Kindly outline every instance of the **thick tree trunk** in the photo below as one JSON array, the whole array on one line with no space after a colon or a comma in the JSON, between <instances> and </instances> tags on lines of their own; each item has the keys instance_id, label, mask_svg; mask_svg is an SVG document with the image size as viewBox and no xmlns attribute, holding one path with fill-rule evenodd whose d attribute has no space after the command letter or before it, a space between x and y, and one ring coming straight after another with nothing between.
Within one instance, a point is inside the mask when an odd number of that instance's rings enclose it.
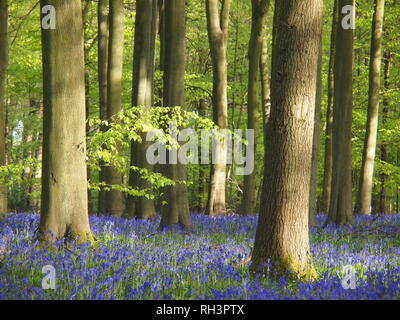
<instances>
[{"instance_id":1,"label":"thick tree trunk","mask_svg":"<svg viewBox=\"0 0 400 320\"><path fill-rule=\"evenodd\" d=\"M329 67L328 72L328 96L325 129L325 139L324 162L324 170L321 205L321 211L325 213L329 212L330 197L331 193L332 173L332 163L333 159L332 150L332 138L333 116L333 106L334 84L334 64L336 44L336 39L338 19L338 0L334 0L334 4L331 30Z\"/></svg>"},{"instance_id":2,"label":"thick tree trunk","mask_svg":"<svg viewBox=\"0 0 400 320\"><path fill-rule=\"evenodd\" d=\"M381 186L379 200L379 206L378 213L387 213L386 206L386 188L387 174L381 172L380 177ZM392 53L387 50L384 54L384 84L385 90L390 90L390 83L389 81L391 65ZM382 119L382 126L383 128L388 117L389 109L389 101L387 97L383 98ZM383 139L380 150L381 154L381 161L386 163L388 160L388 153L387 142Z\"/></svg>"},{"instance_id":3,"label":"thick tree trunk","mask_svg":"<svg viewBox=\"0 0 400 320\"><path fill-rule=\"evenodd\" d=\"M367 120L362 162L357 200L356 213L367 215L371 215L371 206L373 182L374 167L378 129L379 103L380 79L380 75L382 56L382 37L385 0L374 0L375 10L372 25L371 45L369 75L369 96Z\"/></svg>"},{"instance_id":4,"label":"thick tree trunk","mask_svg":"<svg viewBox=\"0 0 400 320\"><path fill-rule=\"evenodd\" d=\"M302 278L315 278L315 273L310 256L309 235L309 200L313 134L318 62L321 38L322 16L322 0L290 0L283 3L276 1L276 36L274 41L271 86L271 111L267 129L268 138L266 144L265 173L262 200L263 205L260 213L252 259L252 271L263 271L262 266L269 261L272 269L280 274L291 272Z\"/></svg>"},{"instance_id":5,"label":"thick tree trunk","mask_svg":"<svg viewBox=\"0 0 400 320\"><path fill-rule=\"evenodd\" d=\"M5 123L6 108L5 99L5 91L6 75L8 60L8 5L7 0L0 0L0 166L6 165L6 147L5 136L6 138ZM0 185L0 214L7 212L8 208L8 189L6 185Z\"/></svg>"},{"instance_id":6,"label":"thick tree trunk","mask_svg":"<svg viewBox=\"0 0 400 320\"><path fill-rule=\"evenodd\" d=\"M184 87L185 65L185 35L186 33L185 0L167 0L165 3L164 15L165 25L164 39L161 40L165 46L165 54L163 63L164 67L163 92L163 102L165 107L173 107L177 106L184 107ZM186 184L178 183L174 186L169 186L164 189L164 200L168 203L161 208L162 218L160 224L161 229L178 223L184 228L189 228L191 224L189 209L187 188ZM167 164L162 166L163 174L172 180L186 181L186 168L182 163L176 164ZM171 160L167 155L167 161Z\"/></svg>"},{"instance_id":7,"label":"thick tree trunk","mask_svg":"<svg viewBox=\"0 0 400 320\"><path fill-rule=\"evenodd\" d=\"M258 131L259 105L260 98L259 89L260 83L259 79L260 75L260 61L262 50L265 28L264 26L270 2L269 0L252 0L252 19L251 34L248 48L249 66L248 89L248 106L247 129L253 130L255 139L256 139ZM244 176L243 194L240 212L243 215L251 215L255 214L254 210L255 206L255 185L256 175L255 170L252 173ZM256 143L254 146L254 154L256 154Z\"/></svg>"},{"instance_id":8,"label":"thick tree trunk","mask_svg":"<svg viewBox=\"0 0 400 320\"><path fill-rule=\"evenodd\" d=\"M143 108L143 112L149 112L154 103L154 69L155 47L157 16L157 4L158 0L142 0L137 2L136 7L135 36L134 44L133 79L133 89L132 102L133 106L139 106ZM155 214L154 200L143 197L137 198L129 196L127 203L126 214L131 217L135 216L140 219L146 219L153 218ZM145 134L142 134L142 143L134 142L131 143L131 165L146 169L150 172L153 172L153 166L148 163L146 159L146 152L150 142L146 142ZM142 189L152 187L149 183L140 177L137 172L131 170L130 175L130 186Z\"/></svg>"},{"instance_id":9,"label":"thick tree trunk","mask_svg":"<svg viewBox=\"0 0 400 320\"><path fill-rule=\"evenodd\" d=\"M99 0L98 7L98 72L99 94L99 101L100 119L103 121L107 119L107 85L108 63L108 48L109 34L108 11L109 0ZM98 213L106 213L106 192L100 189L98 203ZM101 163L101 168L99 176L99 182L106 182L106 169ZM103 131L107 128L101 127Z\"/></svg>"},{"instance_id":10,"label":"thick tree trunk","mask_svg":"<svg viewBox=\"0 0 400 320\"><path fill-rule=\"evenodd\" d=\"M110 119L121 111L122 85L123 50L124 40L124 27L123 23L124 11L124 7L123 0L112 0L110 3L110 17L109 21L110 25L108 57L107 100L107 118ZM106 193L106 212L114 216L121 217L124 211L124 197L121 191L115 190L111 190ZM106 181L108 186L117 185L122 185L123 182L122 175L116 168L110 166L106 168Z\"/></svg>"},{"instance_id":11,"label":"thick tree trunk","mask_svg":"<svg viewBox=\"0 0 400 320\"><path fill-rule=\"evenodd\" d=\"M342 25L342 19L347 20L346 13L342 13L342 8L348 5L355 6L354 0L339 0L338 8L339 16L337 27L336 46L334 66L334 93L333 116L333 143L332 148L333 152L332 175L331 192L328 218L327 222L333 222L340 225L353 223L352 196L352 97L353 75L353 53L354 29L344 29Z\"/></svg>"},{"instance_id":12,"label":"thick tree trunk","mask_svg":"<svg viewBox=\"0 0 400 320\"><path fill-rule=\"evenodd\" d=\"M218 127L223 130L228 128L228 112L227 89L227 58L226 60L229 20L229 15L231 0L223 0L220 14L218 8L218 0L206 0L207 23L209 43L210 47L213 69L213 118ZM215 157L211 167L211 171L208 201L206 209L206 214L213 216L226 213L226 192L225 187L226 177L227 143L223 140L217 140L215 143Z\"/></svg>"},{"instance_id":13,"label":"thick tree trunk","mask_svg":"<svg viewBox=\"0 0 400 320\"><path fill-rule=\"evenodd\" d=\"M48 5L54 6L57 14L57 20L56 29L42 29L43 79L44 95L43 136L43 162L41 215L39 231L41 239L54 241L67 235L79 238L80 241L92 240L91 232L88 219L87 194L85 104L84 56L81 5L81 0L60 1L56 0L41 0L41 7Z\"/></svg>"}]
</instances>

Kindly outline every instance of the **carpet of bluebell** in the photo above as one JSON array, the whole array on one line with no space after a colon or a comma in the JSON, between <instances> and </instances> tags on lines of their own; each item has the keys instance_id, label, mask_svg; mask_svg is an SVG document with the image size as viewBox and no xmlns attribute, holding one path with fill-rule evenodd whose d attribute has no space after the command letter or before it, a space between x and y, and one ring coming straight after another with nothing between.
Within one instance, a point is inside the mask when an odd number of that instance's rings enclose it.
<instances>
[{"instance_id":1,"label":"carpet of bluebell","mask_svg":"<svg viewBox=\"0 0 400 320\"><path fill-rule=\"evenodd\" d=\"M39 220L38 214L9 214L0 224L0 299L300 299L400 299L400 215L357 217L354 225L350 227L322 226L325 216L318 216L319 225L311 229L311 251L319 276L317 280L310 282L294 282L284 278L276 279L265 276L251 276L248 271L248 264L244 263L249 255L253 244L257 217L228 216L221 218L212 218L197 214L192 215L193 230L190 234L176 230L157 231L158 221L141 221L103 216L90 216L91 228L97 238L94 246L59 243L51 250L40 249L34 239ZM47 265L55 266L56 274L56 289L42 289L42 268ZM344 289L342 269L347 265L353 266L356 273L355 289Z\"/></svg>"}]
</instances>

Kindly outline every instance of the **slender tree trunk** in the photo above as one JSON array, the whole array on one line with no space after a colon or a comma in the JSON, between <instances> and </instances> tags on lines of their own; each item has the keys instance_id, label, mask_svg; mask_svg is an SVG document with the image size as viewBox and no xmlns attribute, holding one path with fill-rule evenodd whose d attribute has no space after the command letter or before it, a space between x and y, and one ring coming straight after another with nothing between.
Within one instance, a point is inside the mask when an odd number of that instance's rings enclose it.
<instances>
[{"instance_id":1,"label":"slender tree trunk","mask_svg":"<svg viewBox=\"0 0 400 320\"><path fill-rule=\"evenodd\" d=\"M329 212L330 197L331 193L332 173L332 163L333 159L332 150L332 138L333 116L333 106L334 84L334 66L336 42L337 27L338 21L338 0L334 0L334 4L331 30L329 67L328 72L328 96L326 116L325 133L324 167L324 171L322 191L321 211L326 213Z\"/></svg>"},{"instance_id":2,"label":"slender tree trunk","mask_svg":"<svg viewBox=\"0 0 400 320\"><path fill-rule=\"evenodd\" d=\"M379 208L378 212L383 214L387 212L386 207L386 189L387 175L381 172L380 177L381 186L379 200ZM384 54L384 86L386 91L390 89L390 81L389 83L390 71L391 65L392 53L387 50ZM382 117L382 127L384 127L388 117L389 109L389 101L386 96L383 100ZM385 163L388 161L387 141L383 140L381 146L380 150L381 154L381 161Z\"/></svg>"},{"instance_id":3,"label":"slender tree trunk","mask_svg":"<svg viewBox=\"0 0 400 320\"><path fill-rule=\"evenodd\" d=\"M258 130L259 106L260 97L259 90L260 83L259 79L260 75L260 62L262 51L265 28L264 26L270 2L269 0L252 0L252 19L251 34L248 48L249 64L248 91L248 106L247 129L253 130L255 139L256 139ZM256 173L254 169L252 173L244 176L244 181L243 194L240 213L244 215L253 215L255 206L255 187ZM256 154L256 143L254 146L254 154Z\"/></svg>"},{"instance_id":4,"label":"slender tree trunk","mask_svg":"<svg viewBox=\"0 0 400 320\"><path fill-rule=\"evenodd\" d=\"M318 62L321 40L322 16L323 4L321 0L290 0L283 3L279 2L275 3L276 35L274 42L271 87L271 110L267 131L265 167L269 169L265 171L262 201L263 205L258 223L251 267L253 271L266 271L262 266L269 261L272 269L280 274L292 272L302 278L315 278L315 273L310 256L309 235L309 200L313 134Z\"/></svg>"},{"instance_id":5,"label":"slender tree trunk","mask_svg":"<svg viewBox=\"0 0 400 320\"><path fill-rule=\"evenodd\" d=\"M319 144L320 146L320 131L321 113L322 91L322 48L320 48L318 60L317 78L315 103L314 126L313 138L312 151L312 159L311 178L310 182L309 209L309 225L314 227L317 223L316 217L317 211L317 198L318 176Z\"/></svg>"},{"instance_id":6,"label":"slender tree trunk","mask_svg":"<svg viewBox=\"0 0 400 320\"><path fill-rule=\"evenodd\" d=\"M163 102L165 107L172 107L177 106L184 107L184 87L185 65L185 35L186 33L185 0L167 0L165 3L164 15L165 23L164 37L162 46L165 45L165 55L163 61L164 68L163 91ZM182 228L189 228L191 224L189 209L187 186L182 183L178 183L174 186L169 186L164 189L164 199L168 203L161 208L162 218L160 224L160 229L179 223ZM186 169L184 165L180 163L176 164L168 164L161 166L165 176L173 180L186 181ZM167 154L167 161L169 162L170 158Z\"/></svg>"},{"instance_id":7,"label":"slender tree trunk","mask_svg":"<svg viewBox=\"0 0 400 320\"><path fill-rule=\"evenodd\" d=\"M123 23L124 11L124 7L123 0L112 0L110 3L110 26L109 37L107 87L107 118L110 119L121 111L122 85L123 49L124 41L124 27ZM122 192L117 190L111 190L106 193L106 211L113 216L121 217L124 211L124 198ZM106 181L109 186L116 185L122 185L123 182L121 173L115 168L111 166L106 168Z\"/></svg>"},{"instance_id":8,"label":"slender tree trunk","mask_svg":"<svg viewBox=\"0 0 400 320\"><path fill-rule=\"evenodd\" d=\"M339 14L337 29L335 58L334 65L334 87L333 122L333 143L332 148L333 152L332 175L331 192L328 218L327 222L333 222L340 225L353 223L352 196L352 110L352 94L353 72L353 53L354 29L344 29L342 25L342 20L347 20L346 11L342 14L342 8L348 5L355 6L354 0L339 0L338 8Z\"/></svg>"},{"instance_id":9,"label":"slender tree trunk","mask_svg":"<svg viewBox=\"0 0 400 320\"><path fill-rule=\"evenodd\" d=\"M88 135L90 131L89 121L90 111L90 76L88 66L87 67L90 48L88 43L88 39L87 34L85 30L89 29L90 25L88 21L88 14L90 2L86 1L82 11L82 16L84 32L84 50L85 72L85 103L86 125L86 135ZM90 189L88 189L88 211L90 215L93 211L92 200L92 193ZM87 176L89 182L91 178L91 171L89 167L87 167Z\"/></svg>"},{"instance_id":10,"label":"slender tree trunk","mask_svg":"<svg viewBox=\"0 0 400 320\"><path fill-rule=\"evenodd\" d=\"M133 106L139 106L143 108L143 112L149 112L154 103L154 68L157 15L157 4L158 0L138 0L136 6L135 37L134 43L133 80L133 89L132 102ZM140 219L146 219L153 218L155 214L154 200L143 197L137 198L129 196L126 211L127 215L131 217L135 216ZM145 133L142 133L142 143L134 142L131 143L131 165L147 169L149 173L153 172L153 166L148 163L146 159L146 152L150 142L146 142ZM131 170L130 175L130 186L142 189L152 187L149 183L140 177L138 173Z\"/></svg>"},{"instance_id":11,"label":"slender tree trunk","mask_svg":"<svg viewBox=\"0 0 400 320\"><path fill-rule=\"evenodd\" d=\"M371 45L369 73L369 94L368 111L363 153L362 164L360 175L358 196L357 201L356 213L367 215L371 215L371 205L373 182L374 167L378 129L379 103L380 79L380 74L382 57L381 53L382 49L382 38L384 11L385 0L374 0L375 10L372 25Z\"/></svg>"},{"instance_id":12,"label":"slender tree trunk","mask_svg":"<svg viewBox=\"0 0 400 320\"><path fill-rule=\"evenodd\" d=\"M68 235L78 237L81 241L92 240L91 232L88 219L87 192L86 147L85 102L84 56L81 5L81 0L60 1L56 0L41 0L41 8L47 5L53 5L57 14L57 20L56 29L42 29L43 80L44 96L43 134L42 191L41 212L39 232L42 240L54 240Z\"/></svg>"},{"instance_id":13,"label":"slender tree trunk","mask_svg":"<svg viewBox=\"0 0 400 320\"><path fill-rule=\"evenodd\" d=\"M6 165L6 143L5 139L6 135L5 124L6 107L5 100L5 93L6 75L8 60L8 5L7 0L0 0L0 166ZM7 212L8 208L8 190L7 185L0 185L0 214Z\"/></svg>"},{"instance_id":14,"label":"slender tree trunk","mask_svg":"<svg viewBox=\"0 0 400 320\"><path fill-rule=\"evenodd\" d=\"M261 85L262 95L261 93L262 101L262 109L263 125L264 147L264 157L265 159L267 150L265 148L267 141L267 127L269 119L270 113L270 76L268 56L268 41L266 29L266 23L265 28L263 41L262 46L262 53L260 59L260 71ZM263 178L260 184L258 199L261 207L261 200L262 196L265 192L263 188L264 188L264 182ZM267 176L266 175L266 171L268 168L264 166L263 173L263 177Z\"/></svg>"},{"instance_id":15,"label":"slender tree trunk","mask_svg":"<svg viewBox=\"0 0 400 320\"><path fill-rule=\"evenodd\" d=\"M107 119L107 85L108 63L108 47L109 35L108 12L108 8L109 0L99 0L98 7L98 71L99 93L99 101L100 119L103 121ZM100 189L98 203L98 213L106 213L106 192ZM100 163L101 168L99 176L99 182L106 182L106 169L102 163ZM107 128L101 127L103 131Z\"/></svg>"},{"instance_id":16,"label":"slender tree trunk","mask_svg":"<svg viewBox=\"0 0 400 320\"><path fill-rule=\"evenodd\" d=\"M208 195L206 194L207 182L206 169L204 166L200 165L198 167L198 185L197 202L197 206L196 211L200 213L200 212L204 213L205 207L205 197ZM201 117L205 117L206 115L206 103L205 99L200 99L199 103L198 112ZM200 163L201 157L201 145L199 144L198 149L199 161Z\"/></svg>"},{"instance_id":17,"label":"slender tree trunk","mask_svg":"<svg viewBox=\"0 0 400 320\"><path fill-rule=\"evenodd\" d=\"M264 32L264 37L262 43L262 53L260 59L260 76L261 80L262 112L263 121L264 141L264 145L265 145L267 137L265 136L266 132L266 127L268 122L270 111L270 77L268 55L268 44L269 46L267 34L265 30Z\"/></svg>"},{"instance_id":18,"label":"slender tree trunk","mask_svg":"<svg viewBox=\"0 0 400 320\"><path fill-rule=\"evenodd\" d=\"M222 1L221 11L219 14L218 5L218 0L206 0L207 23L209 43L210 47L213 67L213 118L218 127L223 130L228 128L228 112L227 89L227 58L226 60L229 20L229 16L231 1L227 0ZM208 201L206 209L206 214L213 216L226 213L226 200L225 193L227 150L227 144L225 140L219 140L215 141L215 157L211 167L211 171Z\"/></svg>"}]
</instances>

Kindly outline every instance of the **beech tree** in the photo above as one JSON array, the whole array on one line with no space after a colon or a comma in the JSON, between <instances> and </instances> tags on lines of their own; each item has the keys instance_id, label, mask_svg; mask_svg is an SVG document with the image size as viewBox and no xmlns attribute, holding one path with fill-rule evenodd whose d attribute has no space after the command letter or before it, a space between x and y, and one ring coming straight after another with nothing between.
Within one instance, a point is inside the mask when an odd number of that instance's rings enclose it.
<instances>
[{"instance_id":1,"label":"beech tree","mask_svg":"<svg viewBox=\"0 0 400 320\"><path fill-rule=\"evenodd\" d=\"M380 174L380 181L381 185L379 197L379 206L378 211L381 213L386 213L386 186L388 175L384 172ZM392 59L393 55L390 51L384 51L384 85L385 91L390 90L390 72L392 63ZM382 126L384 126L388 118L389 110L389 100L386 96L383 100L382 117ZM383 140L380 149L380 155L381 161L386 162L388 161L388 148L387 141Z\"/></svg>"},{"instance_id":2,"label":"beech tree","mask_svg":"<svg viewBox=\"0 0 400 320\"><path fill-rule=\"evenodd\" d=\"M309 226L315 226L317 222L316 220L316 216L318 208L317 203L318 172L319 149L320 143L320 126L321 114L322 92L322 48L320 48L318 60L317 78L315 102L314 125L313 137L312 152L311 173L309 201Z\"/></svg>"},{"instance_id":3,"label":"beech tree","mask_svg":"<svg viewBox=\"0 0 400 320\"><path fill-rule=\"evenodd\" d=\"M5 91L6 75L8 60L8 5L7 0L0 0L0 166L6 165L6 160L5 123L6 106L5 101ZM8 209L8 190L7 186L0 184L0 213L6 213Z\"/></svg>"},{"instance_id":4,"label":"beech tree","mask_svg":"<svg viewBox=\"0 0 400 320\"><path fill-rule=\"evenodd\" d=\"M221 6L221 11L218 10L218 0L206 0L207 24L209 42L211 53L213 69L213 119L220 129L228 129L228 111L227 88L227 47L229 20L229 15L231 0L223 0ZM216 139L215 144L215 155L213 164L211 166L211 175L210 179L208 200L206 209L206 213L213 216L220 214L225 214L226 210L225 190L226 174L227 148L227 143L222 139Z\"/></svg>"},{"instance_id":5,"label":"beech tree","mask_svg":"<svg viewBox=\"0 0 400 320\"><path fill-rule=\"evenodd\" d=\"M302 278L314 278L315 274L310 255L309 236L309 200L315 104L316 99L318 64L321 36L323 4L321 0L290 0L275 3L275 37L273 45L271 84L271 112L267 127L265 167L269 169L265 173L261 208L252 257L251 271L266 271L262 266L269 261L272 269L280 274L291 272Z\"/></svg>"},{"instance_id":6,"label":"beech tree","mask_svg":"<svg viewBox=\"0 0 400 320\"><path fill-rule=\"evenodd\" d=\"M332 113L333 105L334 81L334 66L336 42L337 27L338 21L338 0L334 0L332 20L331 31L329 64L328 68L327 95L327 106L325 128L325 139L324 162L324 170L322 190L321 211L326 213L329 212L330 196L331 192L332 172L332 133L333 117Z\"/></svg>"},{"instance_id":7,"label":"beech tree","mask_svg":"<svg viewBox=\"0 0 400 320\"><path fill-rule=\"evenodd\" d=\"M166 107L184 107L184 92L185 60L185 35L186 31L185 10L185 0L166 0L164 4L164 36L162 39L164 50L163 67L164 65L163 88L163 105ZM174 164L170 163L170 157L167 153L167 164L162 166L163 173L166 177L179 182L172 186L164 187L164 200L168 203L162 206L161 212L162 216L160 224L161 229L178 223L182 228L189 228L191 224L189 209L187 186L180 181L186 181L186 169L184 165L180 163Z\"/></svg>"},{"instance_id":8,"label":"beech tree","mask_svg":"<svg viewBox=\"0 0 400 320\"><path fill-rule=\"evenodd\" d=\"M265 29L266 17L270 3L270 0L252 0L252 20L250 40L248 48L249 66L248 82L247 129L254 129L254 137L256 137L258 132L257 128L259 120L260 84L260 60L262 56L263 41L265 36ZM251 174L244 176L243 189L243 194L240 213L244 215L250 215L254 214L255 202L255 174L254 170ZM254 146L254 154L256 154L256 143Z\"/></svg>"},{"instance_id":9,"label":"beech tree","mask_svg":"<svg viewBox=\"0 0 400 320\"><path fill-rule=\"evenodd\" d=\"M108 48L109 34L108 11L109 0L99 0L98 5L98 69L99 103L99 115L101 120L104 121L107 119L107 82L108 60ZM104 190L100 190L99 194L98 213L104 213L106 210L106 193ZM103 164L98 178L100 182L105 182L106 178L106 169ZM107 128L101 127L103 131Z\"/></svg>"},{"instance_id":10,"label":"beech tree","mask_svg":"<svg viewBox=\"0 0 400 320\"><path fill-rule=\"evenodd\" d=\"M157 23L157 0L138 0L136 4L136 12L133 69L133 82L132 105L142 107L144 112L148 112L154 103L154 68L156 31ZM132 196L128 196L126 212L128 216L144 219L155 217L155 211L154 200L143 197L137 198ZM146 159L146 152L150 143L145 141L145 133L142 133L142 142L131 142L131 165L147 169L149 173L153 171L153 166L148 163ZM143 180L136 171L130 170L129 186L140 188L148 188L151 186L148 182Z\"/></svg>"},{"instance_id":11,"label":"beech tree","mask_svg":"<svg viewBox=\"0 0 400 320\"><path fill-rule=\"evenodd\" d=\"M378 129L379 100L381 69L382 53L382 40L383 24L385 0L375 0L374 3L375 8L372 22L371 43L370 55L369 76L368 114L367 115L366 132L365 136L362 161L357 199L356 213L370 215L371 213L371 206L373 182L374 167Z\"/></svg>"},{"instance_id":12,"label":"beech tree","mask_svg":"<svg viewBox=\"0 0 400 320\"><path fill-rule=\"evenodd\" d=\"M340 225L353 223L352 196L352 101L353 73L353 52L354 30L349 22L355 20L354 14L355 6L354 0L339 0L338 5L339 16L337 25L336 46L334 66L334 90L333 113L333 129L332 136L333 142L332 149L333 155L330 203L327 222L333 222ZM353 7L353 12L349 12L345 9Z\"/></svg>"},{"instance_id":13,"label":"beech tree","mask_svg":"<svg viewBox=\"0 0 400 320\"><path fill-rule=\"evenodd\" d=\"M123 0L111 0L110 5L109 32L108 65L107 80L107 119L110 119L123 109L121 103L122 91L122 76L123 56L124 34L124 27L123 23L124 13L124 5ZM112 189L106 193L106 212L114 216L122 216L125 208L124 201L124 197L121 191L114 189ZM122 185L123 182L121 173L115 168L109 165L106 169L106 182L108 186L118 185Z\"/></svg>"},{"instance_id":14,"label":"beech tree","mask_svg":"<svg viewBox=\"0 0 400 320\"><path fill-rule=\"evenodd\" d=\"M88 217L86 154L85 94L84 57L81 0L60 1L56 0L40 0L41 8L49 5L54 7L56 14L55 29L42 28L43 89L44 93L43 128L42 192L39 234L42 240L53 240L67 236L78 237L81 241L92 240Z\"/></svg>"}]
</instances>

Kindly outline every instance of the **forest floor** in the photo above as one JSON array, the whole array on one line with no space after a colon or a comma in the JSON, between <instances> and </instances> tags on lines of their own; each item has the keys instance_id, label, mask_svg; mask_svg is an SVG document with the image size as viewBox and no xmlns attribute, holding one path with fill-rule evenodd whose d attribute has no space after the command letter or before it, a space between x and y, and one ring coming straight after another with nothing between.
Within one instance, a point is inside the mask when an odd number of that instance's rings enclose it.
<instances>
[{"instance_id":1,"label":"forest floor","mask_svg":"<svg viewBox=\"0 0 400 320\"><path fill-rule=\"evenodd\" d=\"M246 263L254 240L257 218L234 216L214 219L203 215L192 214L193 231L189 234L174 230L158 232L158 221L141 221L112 218L105 216L91 216L90 223L98 242L93 247L85 246L75 247L63 244L51 251L39 249L33 240L39 221L39 216L34 214L11 214L0 223L0 299L298 299L400 299L400 215L357 217L353 227L322 227L325 217L318 216L319 225L311 229L312 255L321 278L313 282L305 283L288 282L285 278L274 280L263 277L250 277ZM46 275L42 268L49 265L54 266L56 283L55 289L42 290L42 282ZM346 288L347 281L344 266L355 267L355 289Z\"/></svg>"}]
</instances>

